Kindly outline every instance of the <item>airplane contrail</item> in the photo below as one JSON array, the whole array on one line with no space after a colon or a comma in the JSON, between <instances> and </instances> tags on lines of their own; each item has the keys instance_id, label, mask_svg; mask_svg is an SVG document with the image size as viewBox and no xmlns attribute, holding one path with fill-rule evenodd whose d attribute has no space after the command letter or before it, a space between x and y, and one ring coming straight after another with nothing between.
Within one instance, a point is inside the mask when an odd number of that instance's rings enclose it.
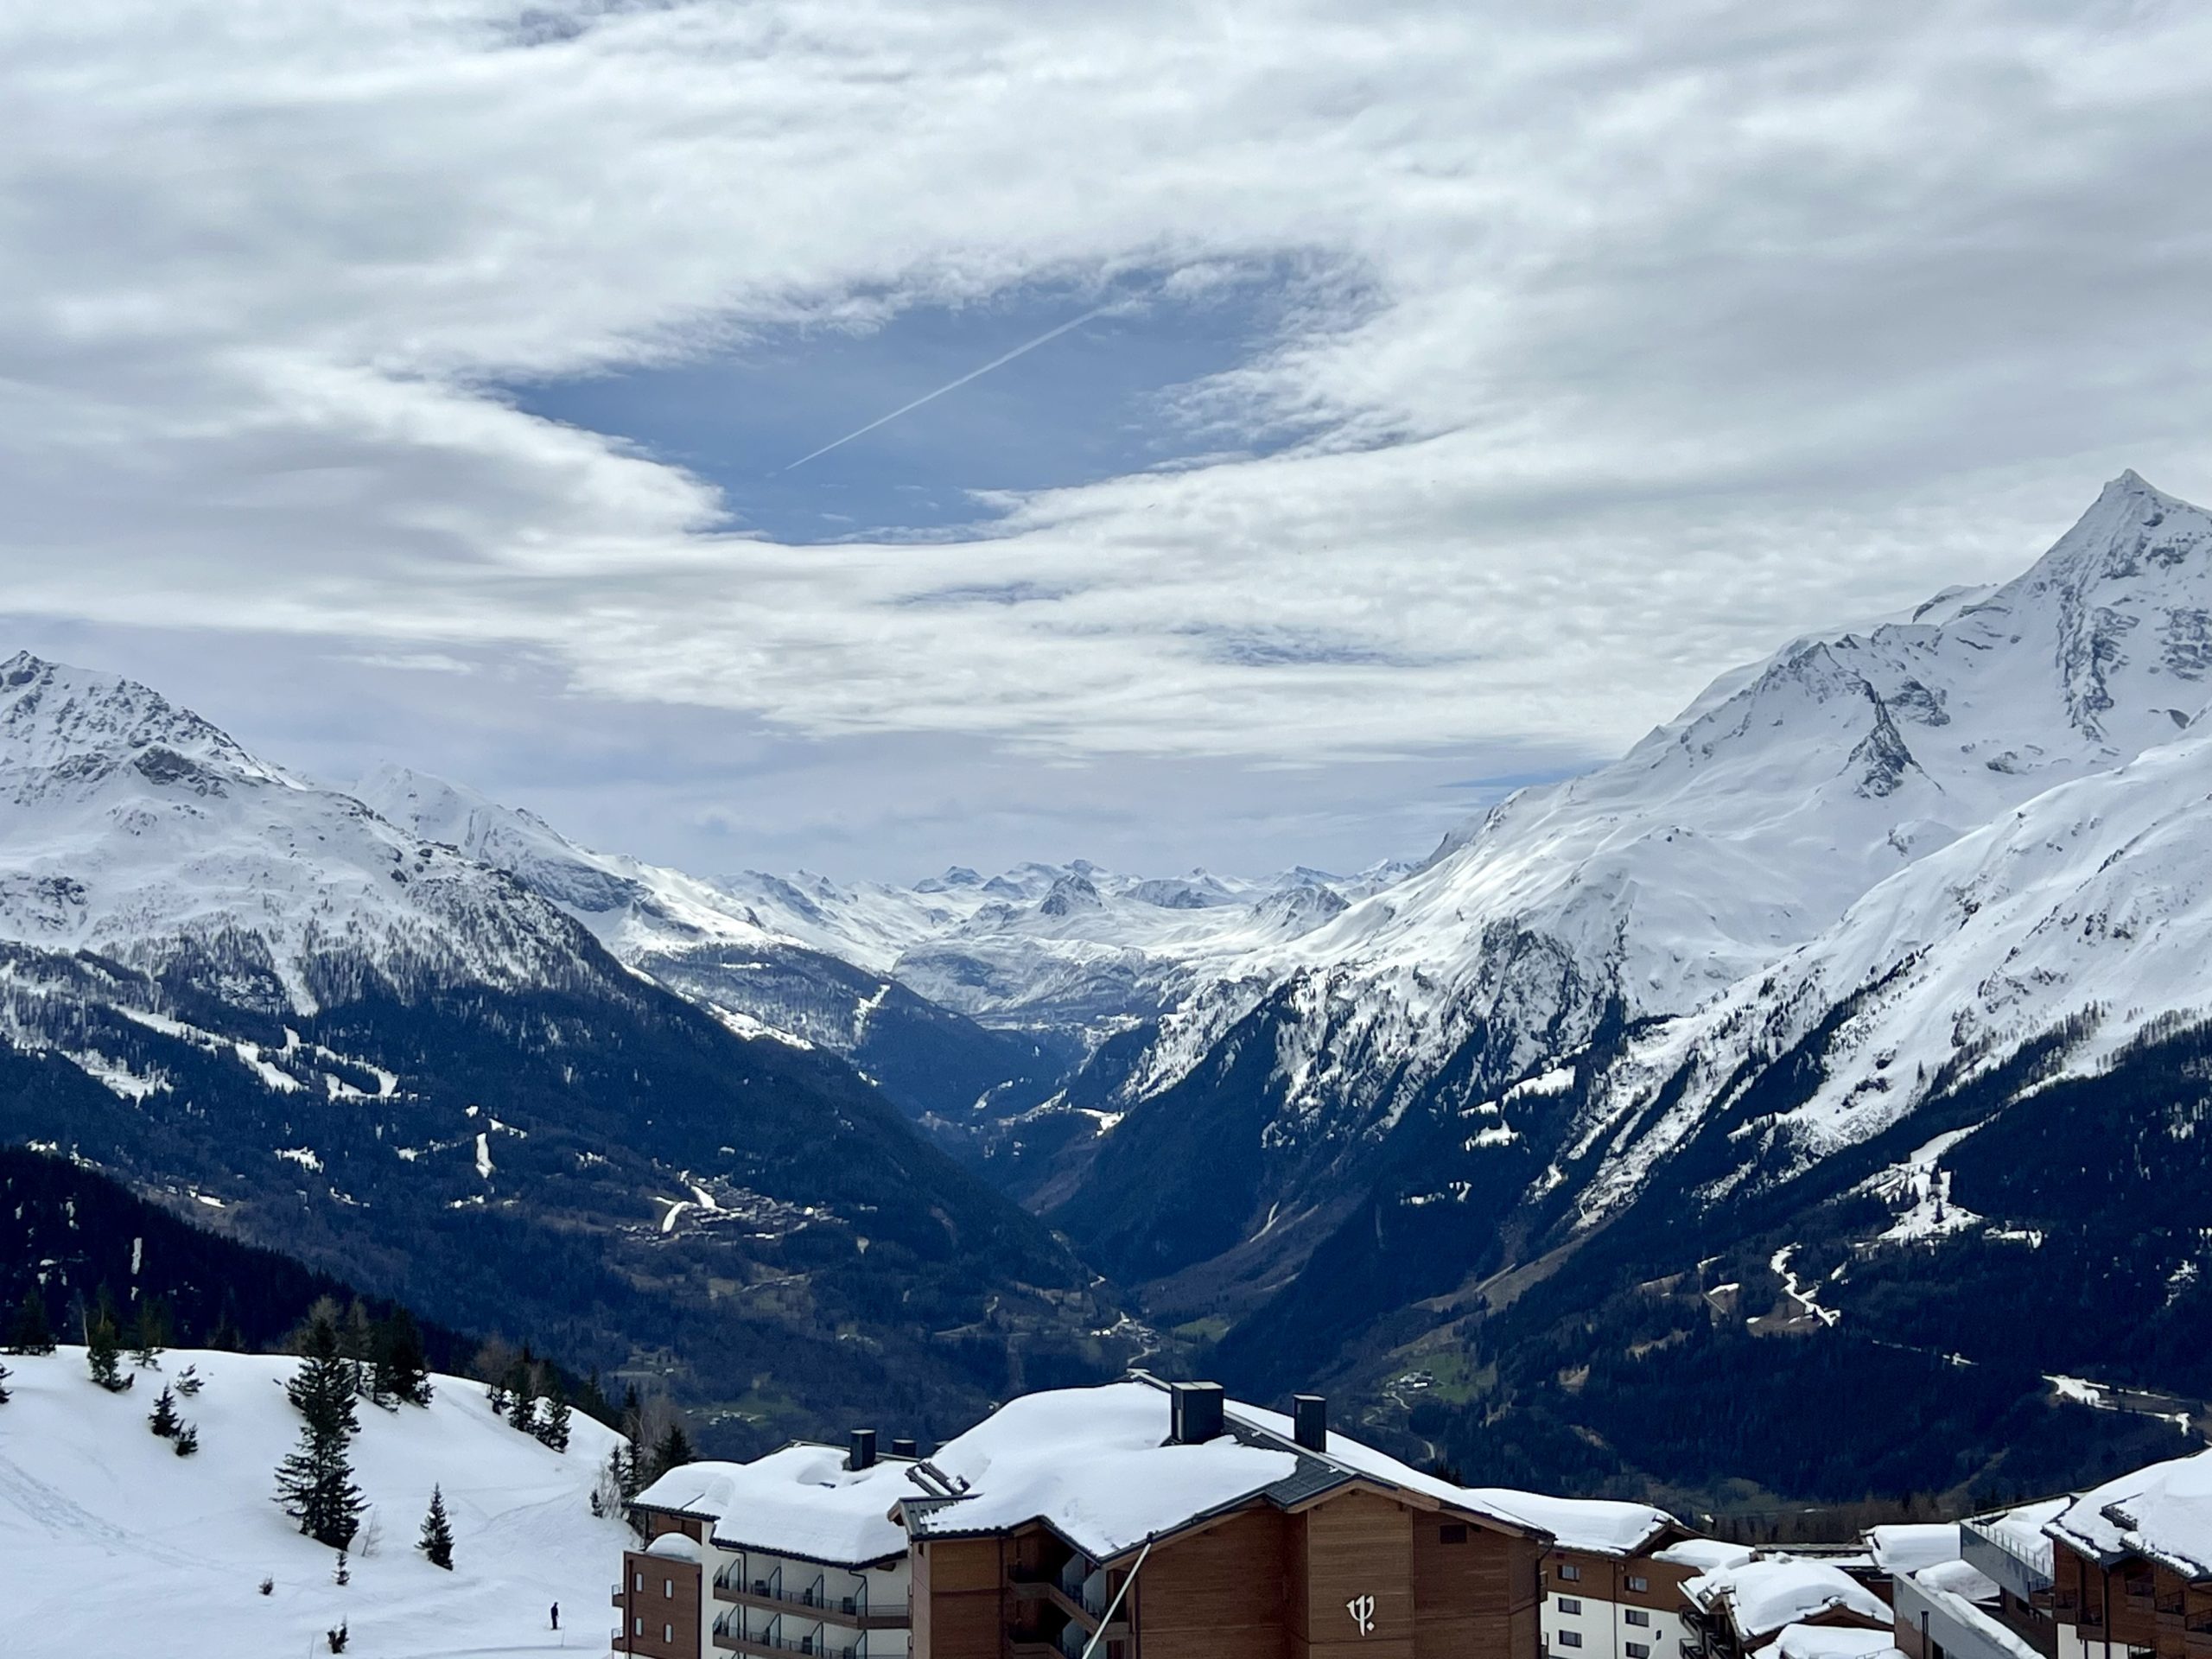
<instances>
[{"instance_id":1,"label":"airplane contrail","mask_svg":"<svg viewBox=\"0 0 2212 1659\"><path fill-rule=\"evenodd\" d=\"M796 460L769 475L773 477L791 471L936 399L1107 313L1112 306L1101 306L1058 326L946 384Z\"/></svg>"}]
</instances>

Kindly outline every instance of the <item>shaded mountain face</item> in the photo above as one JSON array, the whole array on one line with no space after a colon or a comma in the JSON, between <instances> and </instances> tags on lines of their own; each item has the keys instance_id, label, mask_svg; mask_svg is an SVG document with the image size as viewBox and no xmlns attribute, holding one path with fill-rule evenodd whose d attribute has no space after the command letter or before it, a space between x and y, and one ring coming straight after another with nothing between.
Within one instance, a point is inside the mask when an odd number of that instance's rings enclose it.
<instances>
[{"instance_id":1,"label":"shaded mountain face","mask_svg":"<svg viewBox=\"0 0 2212 1659\"><path fill-rule=\"evenodd\" d=\"M1119 1357L1086 1333L1114 1321L1083 1287L1089 1277L1045 1230L921 1141L883 1094L827 1052L747 1036L612 958L582 925L518 878L257 760L217 730L142 687L17 656L0 675L0 1139L58 1145L251 1240L279 1247L457 1326L531 1333L575 1363L663 1370L697 1403L723 1408L721 1438L734 1446L898 1401L913 1421L953 1423L1028 1376L1096 1372Z\"/></svg>"},{"instance_id":2,"label":"shaded mountain face","mask_svg":"<svg viewBox=\"0 0 2212 1659\"><path fill-rule=\"evenodd\" d=\"M1599 1410L1675 1362L1656 1358L1560 1384L1618 1349L1664 1354L1713 1328L1929 1343L1915 1314L1931 1255L1982 1288L2040 1285L2042 1344L1978 1320L1989 1347L1941 1350L2014 1366L1987 1413L2048 1393L2038 1370L2107 1368L2168 1389L2212 1389L2124 1333L2129 1319L2199 1307L2211 1210L2189 1144L2208 1099L2194 1070L2212 928L2204 627L2212 608L2212 517L2126 474L2025 575L1991 592L1944 594L1904 620L1805 639L1722 680L1618 762L1572 782L1522 792L1448 841L1426 867L1285 945L1250 953L1195 987L1104 1103L1123 1114L1052 1217L1160 1317L1228 1315L1217 1363L1248 1389L1333 1378L1427 1410L1431 1428L1518 1412L1605 1441L1623 1426ZM2143 1294L2077 1314L2064 1262L2141 1259ZM1598 1319L1599 1352L1545 1345ZM2119 1216L2161 1217L2148 1246ZM2158 1108L2114 1120L2119 1098Z\"/></svg>"}]
</instances>

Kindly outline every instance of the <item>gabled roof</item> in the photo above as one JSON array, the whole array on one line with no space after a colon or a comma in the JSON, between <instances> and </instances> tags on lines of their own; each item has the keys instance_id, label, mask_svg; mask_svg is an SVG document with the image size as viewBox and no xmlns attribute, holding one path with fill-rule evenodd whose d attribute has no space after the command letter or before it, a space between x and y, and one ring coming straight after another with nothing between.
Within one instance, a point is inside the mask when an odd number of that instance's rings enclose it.
<instances>
[{"instance_id":1,"label":"gabled roof","mask_svg":"<svg viewBox=\"0 0 2212 1659\"><path fill-rule=\"evenodd\" d=\"M2212 1578L2212 1449L2130 1472L2086 1492L2063 1508L2045 1529L2051 1536L2107 1567L2135 1555L2164 1566L2194 1582Z\"/></svg>"},{"instance_id":2,"label":"gabled roof","mask_svg":"<svg viewBox=\"0 0 2212 1659\"><path fill-rule=\"evenodd\" d=\"M899 1559L906 1553L906 1535L889 1514L897 1499L913 1490L906 1478L912 1460L885 1457L863 1471L851 1471L842 1447L795 1442L747 1464L701 1460L670 1471L639 1494L632 1505L707 1520L714 1542L723 1548L756 1550L830 1565L858 1567Z\"/></svg>"},{"instance_id":3,"label":"gabled roof","mask_svg":"<svg viewBox=\"0 0 2212 1659\"><path fill-rule=\"evenodd\" d=\"M1141 1374L1125 1382L1023 1395L940 1449L918 1472L918 1487L899 1506L909 1534L919 1539L988 1535L1042 1522L1095 1561L1111 1561L1147 1543L1255 1502L1294 1510L1339 1491L1365 1487L1516 1534L1543 1536L1543 1529L1517 1516L1491 1510L1462 1490L1341 1435L1331 1434L1325 1452L1296 1446L1287 1417L1232 1401L1224 1406L1223 1434L1200 1445L1172 1444L1169 1396L1163 1384Z\"/></svg>"}]
</instances>

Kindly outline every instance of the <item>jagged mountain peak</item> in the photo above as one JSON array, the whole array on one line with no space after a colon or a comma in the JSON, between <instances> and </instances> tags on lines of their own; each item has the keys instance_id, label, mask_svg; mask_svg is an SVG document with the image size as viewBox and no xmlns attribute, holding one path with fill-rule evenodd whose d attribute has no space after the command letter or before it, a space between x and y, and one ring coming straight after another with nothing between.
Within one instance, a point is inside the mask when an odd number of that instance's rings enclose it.
<instances>
[{"instance_id":1,"label":"jagged mountain peak","mask_svg":"<svg viewBox=\"0 0 2212 1659\"><path fill-rule=\"evenodd\" d=\"M219 728L139 683L122 676L55 663L23 651L0 663L0 777L13 773L9 791L21 804L46 790L91 784L116 767L141 761L140 771L157 781L166 772L174 782L211 768L244 779L277 782L284 774L258 761ZM147 760L158 750L176 760Z\"/></svg>"}]
</instances>

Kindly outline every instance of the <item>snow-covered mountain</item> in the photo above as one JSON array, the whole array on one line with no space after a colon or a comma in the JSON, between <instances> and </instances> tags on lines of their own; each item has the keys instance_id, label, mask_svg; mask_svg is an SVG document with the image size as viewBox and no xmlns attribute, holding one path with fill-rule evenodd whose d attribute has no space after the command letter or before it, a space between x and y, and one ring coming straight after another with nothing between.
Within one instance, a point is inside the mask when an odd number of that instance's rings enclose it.
<instances>
[{"instance_id":1,"label":"snow-covered mountain","mask_svg":"<svg viewBox=\"0 0 2212 1659\"><path fill-rule=\"evenodd\" d=\"M0 1140L56 1146L324 1268L342 1267L375 1293L405 1295L432 1318L493 1332L521 1317L610 1365L646 1348L703 1389L744 1393L736 1357L770 1344L787 1356L784 1430L836 1418L880 1367L951 1409L999 1394L1022 1345L1040 1343L1077 1367L1109 1360L1091 1334L1113 1317L1080 1288L1088 1275L1037 1223L915 1135L906 1114L842 1059L725 1011L716 1015L614 958L577 919L692 939L731 962L761 933L671 874L575 859L545 828L510 816L476 826L529 880L463 850L467 825L439 842L257 757L213 726L130 681L16 656L0 666ZM988 1359L931 1346L932 1329L982 1319L998 1330ZM806 1292L760 1300L709 1288L767 1278ZM626 880L645 896L612 911L590 908Z\"/></svg>"},{"instance_id":2,"label":"snow-covered mountain","mask_svg":"<svg viewBox=\"0 0 2212 1659\"><path fill-rule=\"evenodd\" d=\"M357 801L260 760L205 721L137 683L16 654L0 667L0 938L45 950L89 951L156 975L222 958L220 994L270 1011L312 1012L336 988L358 978L537 985L575 964L575 931L560 915L484 865L403 833Z\"/></svg>"},{"instance_id":3,"label":"snow-covered mountain","mask_svg":"<svg viewBox=\"0 0 2212 1659\"><path fill-rule=\"evenodd\" d=\"M2015 1096L1976 1086L2003 1073L2027 1090L2101 1071L2210 1009L2212 746L2197 725L2212 686L2212 517L2126 474L2024 575L1991 591L1946 593L1904 619L1802 639L1715 685L1618 761L1570 782L1522 791L1448 840L1426 866L1305 934L1228 962L1195 988L1103 1103L1120 1116L1058 1219L1107 1270L1146 1281L1161 1313L1223 1298L1250 1316L1227 1346L1260 1365L1336 1342L1417 1298L1452 1297L1541 1261L1541 1276L1637 1205L1763 1215L1836 1196L1809 1173L1842 1170L1913 1134L1913 1114L1942 1104L1925 1135L1970 1134ZM1928 1197L1939 1155L1908 1146L1854 1177L1875 1237ZM1370 1299L1363 1315L1346 1306L1346 1281ZM1395 1243L1377 1211L1404 1217Z\"/></svg>"},{"instance_id":4,"label":"snow-covered mountain","mask_svg":"<svg viewBox=\"0 0 2212 1659\"><path fill-rule=\"evenodd\" d=\"M279 1386L298 1362L274 1356L173 1350L128 1393L111 1394L88 1382L83 1349L66 1346L49 1355L9 1357L10 1400L0 1408L0 1650L122 1653L145 1649L149 1623L160 1626L159 1649L178 1659L327 1651L324 1632L345 1624L350 1653L365 1659L417 1659L461 1652L557 1653L565 1644L549 1620L557 1601L571 1652L605 1644L607 1585L629 1535L620 1519L592 1515L589 1495L616 1436L578 1414L565 1454L517 1433L491 1410L480 1384L438 1375L428 1408L362 1408L352 1458L369 1509L349 1560L349 1583L334 1583L334 1554L302 1535L270 1499L275 1467L297 1440L301 1420ZM205 1386L179 1404L200 1438L197 1454L181 1459L147 1428L149 1394L189 1365ZM434 1567L413 1547L434 1485L442 1490L454 1536L453 1569Z\"/></svg>"}]
</instances>

